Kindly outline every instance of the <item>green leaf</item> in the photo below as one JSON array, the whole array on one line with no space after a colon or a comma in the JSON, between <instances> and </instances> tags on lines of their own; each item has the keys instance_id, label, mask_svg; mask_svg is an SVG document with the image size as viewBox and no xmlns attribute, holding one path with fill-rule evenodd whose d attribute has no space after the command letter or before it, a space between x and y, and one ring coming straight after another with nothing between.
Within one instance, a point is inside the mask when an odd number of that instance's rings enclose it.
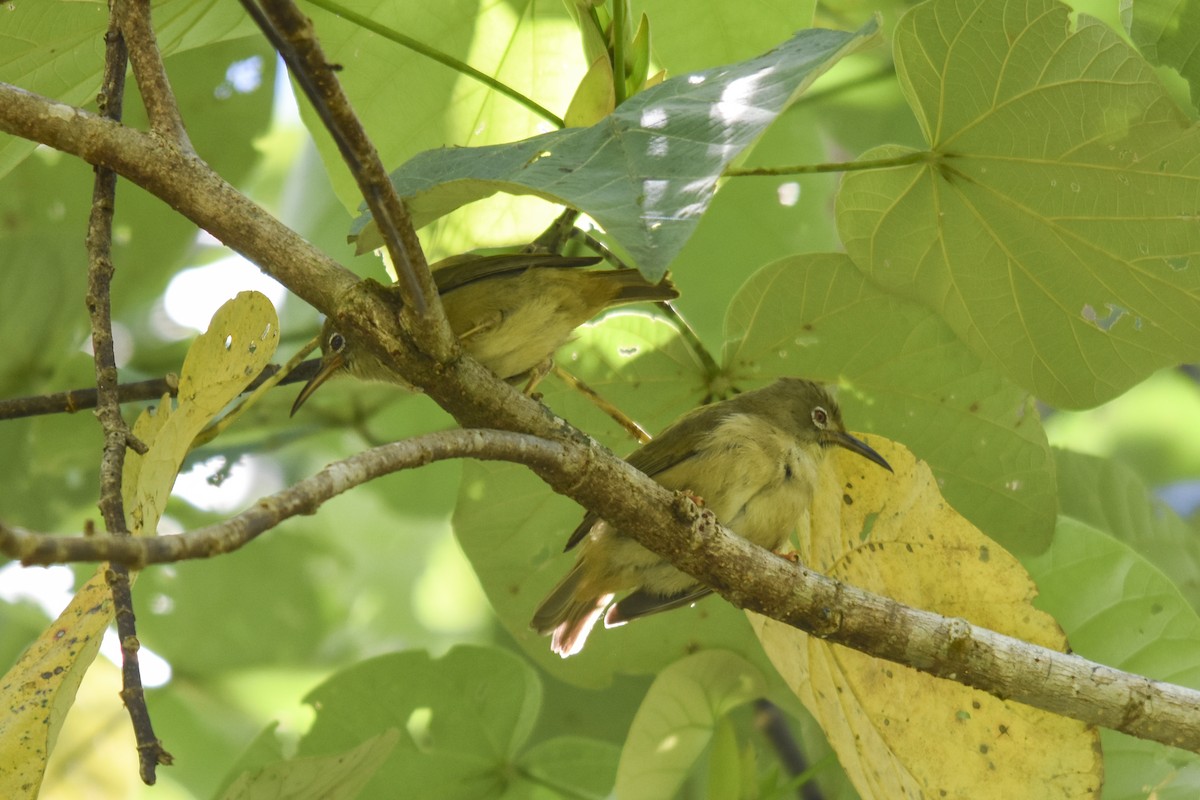
<instances>
[{"instance_id":1,"label":"green leaf","mask_svg":"<svg viewBox=\"0 0 1200 800\"><path fill-rule=\"evenodd\" d=\"M94 107L96 90L101 81L108 16L103 5L63 2L11 3L3 9L4 24L0 32L0 80L65 103ZM164 56L217 41L257 34L252 22L238 6L214 0L171 0L154 5L153 20L157 43ZM35 150L35 143L14 137L4 137L0 142L0 178Z\"/></svg>"},{"instance_id":2,"label":"green leaf","mask_svg":"<svg viewBox=\"0 0 1200 800\"><path fill-rule=\"evenodd\" d=\"M736 654L718 651L706 651L679 660L662 671L650 688L636 716L623 750L617 776L616 794L624 800L654 799L674 796L697 759L708 745L724 716L734 708L766 693L766 683L761 671Z\"/></svg>"},{"instance_id":3,"label":"green leaf","mask_svg":"<svg viewBox=\"0 0 1200 800\"><path fill-rule=\"evenodd\" d=\"M883 287L935 309L975 352L1050 404L1080 408L1112 398L1163 365L1200 358L1200 203L1194 190L1200 171L1200 134L1165 94L1152 69L1116 33L1085 17L1074 34L1068 30L1068 7L1046 0L1002 4L980 0L934 0L905 15L896 32L895 55L901 84L933 151L922 163L848 175L838 199L839 230L854 262ZM894 146L867 151L861 159L892 159L912 153Z\"/></svg>"},{"instance_id":4,"label":"green leaf","mask_svg":"<svg viewBox=\"0 0 1200 800\"><path fill-rule=\"evenodd\" d=\"M1041 552L1049 541L1057 509L1053 465L1044 433L1024 394L982 363L933 312L875 287L841 254L812 254L783 259L767 266L750 278L730 303L726 321L725 372L736 386L795 374L842 386L839 400L851 429L880 433L905 444L933 468L951 505L1007 548L1023 553Z\"/></svg>"},{"instance_id":5,"label":"green leaf","mask_svg":"<svg viewBox=\"0 0 1200 800\"><path fill-rule=\"evenodd\" d=\"M1152 493L1131 469L1114 460L1098 458L1055 448L1061 513L1093 526L1130 546L1170 578L1196 611L1200 613L1200 541L1178 515Z\"/></svg>"},{"instance_id":6,"label":"green leaf","mask_svg":"<svg viewBox=\"0 0 1200 800\"><path fill-rule=\"evenodd\" d=\"M545 786L541 778L518 769L519 764L534 765L539 772L555 772L544 761L555 749L524 748L541 706L541 684L531 668L509 653L492 648L458 646L437 661L424 652L404 652L367 660L337 673L305 698L318 712L311 731L301 741L299 751L303 756L337 753L390 729L402 731L395 749L363 793L362 798L394 798L398 787L409 787L414 796L469 800L526 795ZM587 783L602 784L604 745L580 750L589 765Z\"/></svg>"},{"instance_id":7,"label":"green leaf","mask_svg":"<svg viewBox=\"0 0 1200 800\"><path fill-rule=\"evenodd\" d=\"M1121 4L1122 23L1136 46L1151 63L1174 68L1188 82L1194 106L1200 101L1200 53L1197 49L1197 43L1200 39L1200 4L1177 0L1130 0Z\"/></svg>"},{"instance_id":8,"label":"green leaf","mask_svg":"<svg viewBox=\"0 0 1200 800\"><path fill-rule=\"evenodd\" d=\"M87 317L62 298L83 296L88 282L83 257L83 237L90 206L90 192L78 188L91 182L91 167L52 151L45 151L19 165L7 178L0 196L0 216L5 221L0 228L0 335L8 354L0 366L0 392L9 397L21 390L30 393L46 391L60 361L72 358L88 333ZM78 222L75 237L64 234L71 222ZM7 136L0 140L0 149L19 140ZM31 279L31 267L36 268L36 280Z\"/></svg>"},{"instance_id":9,"label":"green leaf","mask_svg":"<svg viewBox=\"0 0 1200 800\"><path fill-rule=\"evenodd\" d=\"M366 740L361 744L342 753L318 757L300 758L276 762L256 770L243 773L222 796L222 800L273 800L286 797L295 800L355 800L368 781L380 767L400 737L399 730L391 729Z\"/></svg>"},{"instance_id":10,"label":"green leaf","mask_svg":"<svg viewBox=\"0 0 1200 800\"><path fill-rule=\"evenodd\" d=\"M739 748L734 728L728 716L722 716L717 722L712 735L712 744L709 760L708 781L709 797L737 798L742 796L743 783L749 776L743 773L742 753Z\"/></svg>"},{"instance_id":11,"label":"green leaf","mask_svg":"<svg viewBox=\"0 0 1200 800\"><path fill-rule=\"evenodd\" d=\"M343 66L338 78L386 166L400 164L422 150L448 145L488 144L519 139L548 130L550 123L527 108L447 66L385 38L389 30L400 32L513 88L548 109L562 114L589 63L580 56L578 36L560 0L525 0L489 5L472 0L443 0L434 6L422 0L377 0L371 3L345 4L368 17L379 30L370 30L340 15L309 4L307 8L328 60ZM357 208L363 197L336 147L308 103L300 103L301 115L314 139L339 199L348 211Z\"/></svg>"},{"instance_id":12,"label":"green leaf","mask_svg":"<svg viewBox=\"0 0 1200 800\"><path fill-rule=\"evenodd\" d=\"M597 221L651 280L658 280L691 234L715 192L718 179L727 166L828 67L869 40L877 28L873 20L855 34L815 29L802 31L772 51L754 59L671 79L636 95L591 128L563 130L509 144L488 147L443 149L422 153L391 174L392 181L409 206L418 228L466 203L498 193L527 194L580 209ZM352 235L362 234L358 250L377 248L378 237L365 230L370 218L366 213L352 227Z\"/></svg>"},{"instance_id":13,"label":"green leaf","mask_svg":"<svg viewBox=\"0 0 1200 800\"><path fill-rule=\"evenodd\" d=\"M653 51L656 61L672 75L709 67L715 63L729 63L750 58L773 47L782 33L812 27L816 1L808 0L780 3L769 0L743 0L735 4L722 0L692 0L682 3L672 0L643 0L639 5L654 23Z\"/></svg>"},{"instance_id":14,"label":"green leaf","mask_svg":"<svg viewBox=\"0 0 1200 800\"><path fill-rule=\"evenodd\" d=\"M615 781L620 749L613 744L575 736L563 736L546 741L532 747L519 758L518 767L531 783L545 789L558 790L562 796L574 800L602 800L610 796ZM548 793L536 797L550 797L559 795Z\"/></svg>"},{"instance_id":15,"label":"green leaf","mask_svg":"<svg viewBox=\"0 0 1200 800\"><path fill-rule=\"evenodd\" d=\"M567 126L574 127L589 125L611 113L615 105L614 80L611 62L606 55L595 60L581 81L564 116L564 120Z\"/></svg>"},{"instance_id":16,"label":"green leaf","mask_svg":"<svg viewBox=\"0 0 1200 800\"><path fill-rule=\"evenodd\" d=\"M223 797L235 780L244 774L258 770L270 764L284 760L282 743L277 735L279 725L278 721L272 721L262 730L244 750L222 781L213 799Z\"/></svg>"},{"instance_id":17,"label":"green leaf","mask_svg":"<svg viewBox=\"0 0 1200 800\"><path fill-rule=\"evenodd\" d=\"M650 36L649 19L644 12L640 18L637 30L626 53L626 59L629 64L628 72L626 76L626 92L629 97L642 89L647 79L650 60Z\"/></svg>"},{"instance_id":18,"label":"green leaf","mask_svg":"<svg viewBox=\"0 0 1200 800\"><path fill-rule=\"evenodd\" d=\"M1200 618L1166 576L1124 544L1082 522L1063 516L1059 521L1051 547L1045 554L1025 562L1041 591L1034 605L1054 615L1066 633L1073 650L1089 659L1161 680L1200 689ZM1105 761L1104 800L1145 798L1147 787L1154 787L1155 797L1176 800L1195 797L1200 785L1200 756L1106 730L1101 735Z\"/></svg>"},{"instance_id":19,"label":"green leaf","mask_svg":"<svg viewBox=\"0 0 1200 800\"><path fill-rule=\"evenodd\" d=\"M207 561L181 562L169 570L151 570L141 574L136 595L140 640L157 652L170 654L172 667L181 673L214 679L256 667L308 664L320 657L319 645L323 638L342 627L342 621L329 617L321 601L326 591L296 578L305 574L314 558L324 557L336 563L337 548L332 544L295 535L293 528L285 536L267 537L215 568ZM243 611L252 607L255 611L253 621L246 620ZM196 630L207 630L205 637L196 637ZM222 620L221 625L212 625L213 618Z\"/></svg>"}]
</instances>

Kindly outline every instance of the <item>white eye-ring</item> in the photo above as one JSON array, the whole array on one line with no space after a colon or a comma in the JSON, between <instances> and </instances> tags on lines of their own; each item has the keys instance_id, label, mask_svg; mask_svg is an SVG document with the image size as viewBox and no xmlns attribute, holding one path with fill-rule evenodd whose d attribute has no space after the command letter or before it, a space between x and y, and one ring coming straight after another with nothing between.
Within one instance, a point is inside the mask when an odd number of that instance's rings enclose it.
<instances>
[{"instance_id":1,"label":"white eye-ring","mask_svg":"<svg viewBox=\"0 0 1200 800\"><path fill-rule=\"evenodd\" d=\"M823 407L817 406L812 411L811 417L815 427L821 430L826 429L828 422L828 413Z\"/></svg>"},{"instance_id":2,"label":"white eye-ring","mask_svg":"<svg viewBox=\"0 0 1200 800\"><path fill-rule=\"evenodd\" d=\"M345 340L342 334L333 331L329 336L327 342L327 348L334 353L340 353L345 347Z\"/></svg>"}]
</instances>

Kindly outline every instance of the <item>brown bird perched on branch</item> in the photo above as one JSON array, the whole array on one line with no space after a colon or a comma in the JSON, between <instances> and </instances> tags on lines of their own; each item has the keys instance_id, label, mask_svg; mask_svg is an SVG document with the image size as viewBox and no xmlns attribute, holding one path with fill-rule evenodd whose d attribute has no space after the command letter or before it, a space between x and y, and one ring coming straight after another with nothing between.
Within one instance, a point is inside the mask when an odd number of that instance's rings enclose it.
<instances>
[{"instance_id":1,"label":"brown bird perched on branch","mask_svg":"<svg viewBox=\"0 0 1200 800\"><path fill-rule=\"evenodd\" d=\"M807 380L784 378L764 388L687 412L629 458L628 462L669 489L696 494L727 528L759 546L775 551L787 540L802 514L810 508L819 466L831 446L841 446L891 471L887 462L868 445L846 432L837 403L825 388ZM530 626L540 634L553 634L552 650L564 657L580 652L592 627L606 608L605 625L609 628L643 616L691 604L712 591L590 512L569 538L566 550L582 545L575 565L537 608ZM615 593L633 589L631 593L609 608Z\"/></svg>"},{"instance_id":2,"label":"brown bird perched on branch","mask_svg":"<svg viewBox=\"0 0 1200 800\"><path fill-rule=\"evenodd\" d=\"M652 285L635 269L584 270L602 260L596 257L568 257L552 254L520 253L482 256L468 253L433 264L432 273L450 325L467 352L505 380L527 383L528 392L551 366L553 353L568 341L576 328L608 308L629 303L663 301L679 297L669 278ZM292 408L292 415L328 378L345 373L363 379L397 383L412 388L370 352L348 341L328 319L321 332L322 362L316 375L303 387Z\"/></svg>"}]
</instances>

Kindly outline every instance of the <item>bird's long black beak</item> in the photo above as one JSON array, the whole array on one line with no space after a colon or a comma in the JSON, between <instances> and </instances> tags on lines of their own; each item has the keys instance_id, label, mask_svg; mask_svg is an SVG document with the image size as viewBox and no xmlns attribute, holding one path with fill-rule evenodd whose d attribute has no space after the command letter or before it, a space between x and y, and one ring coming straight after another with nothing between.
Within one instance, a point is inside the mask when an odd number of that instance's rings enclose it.
<instances>
[{"instance_id":1,"label":"bird's long black beak","mask_svg":"<svg viewBox=\"0 0 1200 800\"><path fill-rule=\"evenodd\" d=\"M345 365L345 356L340 353L328 353L323 357L318 371L304 386L294 402L290 412L290 417L294 415L305 402L320 386Z\"/></svg>"},{"instance_id":2,"label":"bird's long black beak","mask_svg":"<svg viewBox=\"0 0 1200 800\"><path fill-rule=\"evenodd\" d=\"M828 430L823 432L825 443L840 446L869 460L886 469L890 472L894 472L888 462L872 448L863 441L844 431Z\"/></svg>"}]
</instances>

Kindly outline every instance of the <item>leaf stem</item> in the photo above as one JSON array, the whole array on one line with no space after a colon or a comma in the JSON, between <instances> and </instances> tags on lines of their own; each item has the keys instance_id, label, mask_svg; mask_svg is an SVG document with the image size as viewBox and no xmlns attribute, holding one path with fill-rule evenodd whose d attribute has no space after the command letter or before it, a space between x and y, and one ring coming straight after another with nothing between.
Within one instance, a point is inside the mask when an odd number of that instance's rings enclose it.
<instances>
[{"instance_id":1,"label":"leaf stem","mask_svg":"<svg viewBox=\"0 0 1200 800\"><path fill-rule=\"evenodd\" d=\"M626 68L625 59L625 37L627 0L612 0L613 14L612 28L613 56L613 76L615 105L620 106L627 98Z\"/></svg>"},{"instance_id":2,"label":"leaf stem","mask_svg":"<svg viewBox=\"0 0 1200 800\"><path fill-rule=\"evenodd\" d=\"M706 347L696 331L670 301L661 301L654 304L675 326L695 357L700 361L704 371L706 380L711 380L721 374L722 369ZM613 251L602 242L582 229L575 227L571 232L572 236L616 266L624 268L632 268Z\"/></svg>"},{"instance_id":3,"label":"leaf stem","mask_svg":"<svg viewBox=\"0 0 1200 800\"><path fill-rule=\"evenodd\" d=\"M806 164L777 167L735 168L725 170L723 177L732 177L775 176L888 169L933 161L938 156L930 151L919 151L896 157L846 162L836 162L820 164Z\"/></svg>"},{"instance_id":4,"label":"leaf stem","mask_svg":"<svg viewBox=\"0 0 1200 800\"><path fill-rule=\"evenodd\" d=\"M464 62L393 29L380 24L332 0L307 0L313 4L338 15L366 29L463 74L508 97L558 128L566 127L563 119L529 97Z\"/></svg>"},{"instance_id":5,"label":"leaf stem","mask_svg":"<svg viewBox=\"0 0 1200 800\"><path fill-rule=\"evenodd\" d=\"M849 79L840 83L832 83L805 93L788 109L789 112L801 107L823 101L829 98L836 98L839 94L868 86L879 81L895 77L895 69L894 64L888 63L875 70Z\"/></svg>"}]
</instances>

